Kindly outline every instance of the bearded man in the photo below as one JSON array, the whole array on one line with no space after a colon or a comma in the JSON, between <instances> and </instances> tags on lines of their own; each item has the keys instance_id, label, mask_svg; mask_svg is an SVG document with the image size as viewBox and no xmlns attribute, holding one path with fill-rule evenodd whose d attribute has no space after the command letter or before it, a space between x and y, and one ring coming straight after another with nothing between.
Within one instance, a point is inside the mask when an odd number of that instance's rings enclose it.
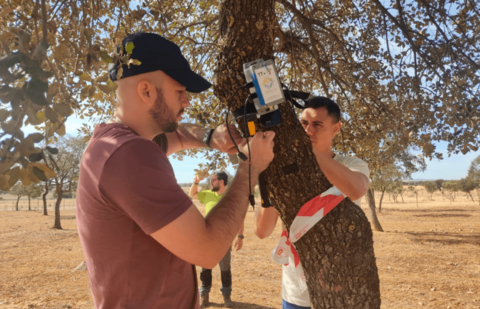
<instances>
[{"instance_id":1,"label":"bearded man","mask_svg":"<svg viewBox=\"0 0 480 309\"><path fill-rule=\"evenodd\" d=\"M184 109L191 106L186 92L202 92L212 85L192 70L176 44L154 33L135 33L123 39L118 62L109 66L110 79L118 84L115 116L112 122L97 125L82 158L77 194L76 215L79 236L83 248L94 305L98 308L198 308L199 304L195 265L211 269L223 258L236 237L247 211L249 191L248 162L242 162L228 192L205 219L178 184L167 156L177 151L190 148L211 147L227 153L237 153L224 125L211 130L188 124L179 124ZM249 142L252 156L251 172L254 182L273 159L273 144L274 132L257 133ZM245 143L234 129L235 139L241 151L247 153Z\"/></svg>"},{"instance_id":2,"label":"bearded man","mask_svg":"<svg viewBox=\"0 0 480 309\"><path fill-rule=\"evenodd\" d=\"M193 200L198 200L205 205L205 217L216 206L226 191L226 187L228 184L228 176L224 171L213 173L210 180L211 190L203 190L198 193L198 185L204 178L202 173L197 173L194 178L194 181L189 191L189 195ZM224 300L225 307L229 308L233 307L233 303L231 299L232 284L231 261L231 247L222 259L219 264L221 272L221 279L222 285L221 290ZM201 307L204 308L209 306L209 295L212 284L212 269L202 268L200 273L201 285L200 289L201 303ZM243 234L244 228L244 223L241 224L234 246L237 252L242 248L244 236Z\"/></svg>"}]
</instances>

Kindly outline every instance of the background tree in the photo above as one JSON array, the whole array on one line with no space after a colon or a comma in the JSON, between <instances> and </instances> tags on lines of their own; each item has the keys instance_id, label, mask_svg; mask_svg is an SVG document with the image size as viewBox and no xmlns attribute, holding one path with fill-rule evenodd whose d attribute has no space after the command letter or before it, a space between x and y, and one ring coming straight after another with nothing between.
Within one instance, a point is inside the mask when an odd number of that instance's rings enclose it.
<instances>
[{"instance_id":1,"label":"background tree","mask_svg":"<svg viewBox=\"0 0 480 309\"><path fill-rule=\"evenodd\" d=\"M422 184L427 192L430 193L431 197L431 200L433 200L433 195L438 189L438 188L437 184L433 181L426 181L422 183Z\"/></svg>"},{"instance_id":2,"label":"background tree","mask_svg":"<svg viewBox=\"0 0 480 309\"><path fill-rule=\"evenodd\" d=\"M31 200L32 198L36 198L40 196L42 192L42 188L41 185L38 185L34 183L33 183L26 187L25 188L25 195L27 196L28 200L28 210L31 210Z\"/></svg>"},{"instance_id":3,"label":"background tree","mask_svg":"<svg viewBox=\"0 0 480 309\"><path fill-rule=\"evenodd\" d=\"M371 176L372 182L369 191L367 194L367 201L370 203L375 203L374 196L374 191L376 190L381 192L378 208L379 212L381 212L381 208L384 195L388 187L392 185L393 183L407 179L411 179L411 175L416 172L423 171L426 169L426 164L423 157L414 155L408 151L401 151L397 153L393 157L387 158L381 156L370 159L371 160L382 161L382 167L371 170ZM368 198L373 195L373 199ZM387 162L391 162L388 165Z\"/></svg>"},{"instance_id":4,"label":"background tree","mask_svg":"<svg viewBox=\"0 0 480 309\"><path fill-rule=\"evenodd\" d=\"M392 197L395 203L399 202L397 200L397 199L399 195L402 197L402 203L403 201L403 183L400 181L402 180L395 180L397 181L393 181L390 185L387 186L386 192L390 194Z\"/></svg>"},{"instance_id":5,"label":"background tree","mask_svg":"<svg viewBox=\"0 0 480 309\"><path fill-rule=\"evenodd\" d=\"M78 180L80 160L86 145L82 138L66 136L68 137L58 139L57 146L58 150L58 154L47 154L46 158L47 164L55 169L56 175L51 179L53 188L54 188L56 195L54 228L62 230L60 218L60 208L62 199L64 193L71 192L73 187L75 187ZM47 178L44 178L43 181L47 181Z\"/></svg>"},{"instance_id":6,"label":"background tree","mask_svg":"<svg viewBox=\"0 0 480 309\"><path fill-rule=\"evenodd\" d=\"M459 190L466 193L468 198L469 196L473 202L475 201L472 195L471 196L471 192L479 187L478 183L475 182L472 178L467 177L460 179L458 182Z\"/></svg>"},{"instance_id":7,"label":"background tree","mask_svg":"<svg viewBox=\"0 0 480 309\"><path fill-rule=\"evenodd\" d=\"M382 168L373 171L371 177L372 181L369 189L367 192L366 197L372 216L370 220L375 230L379 231L383 231L383 229L378 221L377 216L373 217L373 215L375 212L375 191L379 191L381 193L378 205L378 212L381 212L381 208L384 194L388 186L389 186L396 180L402 178L402 173L399 168L394 162Z\"/></svg>"},{"instance_id":8,"label":"background tree","mask_svg":"<svg viewBox=\"0 0 480 309\"><path fill-rule=\"evenodd\" d=\"M414 194L416 198L416 199L417 209L418 207L418 193L419 193L417 188L415 187L417 186L411 185L409 187L408 185L408 190Z\"/></svg>"},{"instance_id":9,"label":"background tree","mask_svg":"<svg viewBox=\"0 0 480 309\"><path fill-rule=\"evenodd\" d=\"M19 201L21 197L26 195L27 191L25 186L20 182L19 182L12 186L9 193L16 196L17 198L15 205L15 210L18 211L19 211Z\"/></svg>"},{"instance_id":10,"label":"background tree","mask_svg":"<svg viewBox=\"0 0 480 309\"><path fill-rule=\"evenodd\" d=\"M437 190L441 193L442 197L443 200L444 198L444 194L443 185L445 181L442 179L438 179L433 182L436 184L437 188Z\"/></svg>"},{"instance_id":11,"label":"background tree","mask_svg":"<svg viewBox=\"0 0 480 309\"><path fill-rule=\"evenodd\" d=\"M477 196L478 196L479 204L480 206L480 156L479 156L473 160L472 161L469 168L467 177L475 184L476 188Z\"/></svg>"},{"instance_id":12,"label":"background tree","mask_svg":"<svg viewBox=\"0 0 480 309\"><path fill-rule=\"evenodd\" d=\"M449 194L449 199L451 202L455 200L456 194L456 192L460 191L460 187L458 182L453 180L449 180L451 181L447 181L443 182L442 186L446 192L447 193Z\"/></svg>"},{"instance_id":13,"label":"background tree","mask_svg":"<svg viewBox=\"0 0 480 309\"><path fill-rule=\"evenodd\" d=\"M43 180L42 202L43 200L43 215L48 215L47 200L46 196L48 195L50 189L51 183L51 179L46 180L48 181L44 181Z\"/></svg>"}]
</instances>

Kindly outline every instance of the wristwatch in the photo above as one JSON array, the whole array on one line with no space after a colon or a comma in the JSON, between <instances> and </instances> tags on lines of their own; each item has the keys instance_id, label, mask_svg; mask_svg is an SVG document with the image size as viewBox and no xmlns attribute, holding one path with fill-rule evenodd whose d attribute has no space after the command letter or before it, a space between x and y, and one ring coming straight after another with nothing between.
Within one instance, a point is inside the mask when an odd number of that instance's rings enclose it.
<instances>
[{"instance_id":1,"label":"wristwatch","mask_svg":"<svg viewBox=\"0 0 480 309\"><path fill-rule=\"evenodd\" d=\"M205 133L202 140L204 144L207 144L205 145L211 148L210 144L213 133L215 129L207 129Z\"/></svg>"},{"instance_id":2,"label":"wristwatch","mask_svg":"<svg viewBox=\"0 0 480 309\"><path fill-rule=\"evenodd\" d=\"M244 235L239 235L236 237L243 239L244 239Z\"/></svg>"}]
</instances>

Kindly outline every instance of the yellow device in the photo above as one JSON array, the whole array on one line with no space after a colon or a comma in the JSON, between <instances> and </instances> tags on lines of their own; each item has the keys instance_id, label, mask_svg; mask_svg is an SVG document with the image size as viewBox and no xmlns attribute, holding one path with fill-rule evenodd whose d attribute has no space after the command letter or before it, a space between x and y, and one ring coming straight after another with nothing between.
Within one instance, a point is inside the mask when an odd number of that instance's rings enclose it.
<instances>
[{"instance_id":1,"label":"yellow device","mask_svg":"<svg viewBox=\"0 0 480 309\"><path fill-rule=\"evenodd\" d=\"M251 121L249 122L248 123L248 127L250 136L254 136L256 132L255 125L256 124L252 121Z\"/></svg>"}]
</instances>

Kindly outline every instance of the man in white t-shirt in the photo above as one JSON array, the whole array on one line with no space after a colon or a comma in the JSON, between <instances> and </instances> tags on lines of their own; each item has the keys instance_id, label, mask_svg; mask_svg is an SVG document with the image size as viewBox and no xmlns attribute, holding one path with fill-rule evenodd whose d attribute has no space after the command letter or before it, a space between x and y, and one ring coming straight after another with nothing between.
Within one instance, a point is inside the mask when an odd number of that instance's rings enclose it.
<instances>
[{"instance_id":1,"label":"man in white t-shirt","mask_svg":"<svg viewBox=\"0 0 480 309\"><path fill-rule=\"evenodd\" d=\"M332 141L341 128L340 115L340 109L336 103L326 97L314 97L308 100L301 115L301 123L312 143L314 153L321 169L332 185L336 187L359 206L370 185L368 166L362 159L334 154L331 149ZM298 274L295 269L294 262L290 257L288 266L283 266L282 281L282 309L299 309L310 308L310 297L306 287L298 284ZM262 239L271 235L275 227L279 214L273 207L267 208L258 207L255 216L255 234Z\"/></svg>"}]
</instances>

